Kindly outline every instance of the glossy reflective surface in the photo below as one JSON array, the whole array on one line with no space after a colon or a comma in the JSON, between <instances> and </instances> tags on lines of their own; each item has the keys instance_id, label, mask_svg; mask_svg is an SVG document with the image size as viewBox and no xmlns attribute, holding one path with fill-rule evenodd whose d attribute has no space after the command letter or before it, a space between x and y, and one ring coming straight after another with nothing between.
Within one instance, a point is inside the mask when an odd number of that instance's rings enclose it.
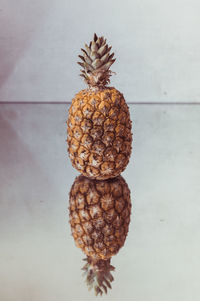
<instances>
[{"instance_id":1,"label":"glossy reflective surface","mask_svg":"<svg viewBox=\"0 0 200 301\"><path fill-rule=\"evenodd\" d=\"M111 261L115 267L113 288L102 300L120 300L155 301L166 300L199 301L200 296L199 289L200 265L199 261L200 243L200 185L200 106L184 105L131 105L130 110L133 123L133 151L130 163L123 175L131 191L132 205L132 217L125 245ZM94 294L88 291L81 275L83 253L74 244L68 221L68 194L77 173L72 167L66 153L66 131L67 105L0 104L0 235L1 239L0 256L0 276L1 280L0 299L5 301L22 300L44 301L82 300L94 300Z\"/></svg>"}]
</instances>

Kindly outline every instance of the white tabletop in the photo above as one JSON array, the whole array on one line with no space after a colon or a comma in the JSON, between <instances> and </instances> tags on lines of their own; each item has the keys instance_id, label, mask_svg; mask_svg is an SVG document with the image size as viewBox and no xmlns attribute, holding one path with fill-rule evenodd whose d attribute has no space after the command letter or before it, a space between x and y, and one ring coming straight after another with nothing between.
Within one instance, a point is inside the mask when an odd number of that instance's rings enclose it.
<instances>
[{"instance_id":1,"label":"white tabletop","mask_svg":"<svg viewBox=\"0 0 200 301\"><path fill-rule=\"evenodd\" d=\"M200 105L146 105L130 105L131 117L133 121L133 151L130 163L123 175L130 188L132 197L132 215L129 233L125 245L116 256L112 258L112 263L115 267L113 289L101 300L152 301L200 301L199 285L200 271L199 255L200 251ZM66 138L66 123L68 104L0 104L0 235L1 239L0 254L0 300L5 301L43 301L94 300L94 293L88 291L81 275L84 255L74 244L68 221L68 192L78 172L73 169L67 155Z\"/></svg>"}]
</instances>

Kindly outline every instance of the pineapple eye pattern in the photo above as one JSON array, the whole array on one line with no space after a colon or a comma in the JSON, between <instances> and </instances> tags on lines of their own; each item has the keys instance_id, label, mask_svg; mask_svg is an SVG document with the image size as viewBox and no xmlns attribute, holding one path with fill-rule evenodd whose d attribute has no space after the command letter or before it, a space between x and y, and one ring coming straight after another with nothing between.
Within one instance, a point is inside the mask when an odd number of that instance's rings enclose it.
<instances>
[{"instance_id":1,"label":"pineapple eye pattern","mask_svg":"<svg viewBox=\"0 0 200 301\"><path fill-rule=\"evenodd\" d=\"M70 218L71 232L77 247L81 248L86 255L86 265L82 268L84 269L88 285L91 289L93 287L96 293L101 293L106 290L102 285L101 281L104 277L108 281L107 285L110 289L111 287L110 283L113 278L109 273L110 281L107 277L111 267L110 262L111 257L118 253L120 249L124 244L128 231L130 219L131 209L130 191L127 184L124 179L120 176L113 179L105 180L95 180L87 178L81 175L75 179L74 183L71 188L69 201L70 205L69 210ZM93 277L91 280L90 278L92 272ZM84 187L87 187L85 191Z\"/></svg>"}]
</instances>

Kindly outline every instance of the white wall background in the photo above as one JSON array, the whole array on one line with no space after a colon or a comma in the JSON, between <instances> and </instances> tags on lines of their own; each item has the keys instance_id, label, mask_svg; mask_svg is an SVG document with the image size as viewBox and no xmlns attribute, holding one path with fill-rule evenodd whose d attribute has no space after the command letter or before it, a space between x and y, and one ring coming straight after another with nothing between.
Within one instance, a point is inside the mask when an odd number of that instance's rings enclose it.
<instances>
[{"instance_id":1,"label":"white wall background","mask_svg":"<svg viewBox=\"0 0 200 301\"><path fill-rule=\"evenodd\" d=\"M112 69L118 74L112 77L111 84L123 92L128 102L200 102L200 0L170 0L166 1L158 0L103 0L99 1L91 0L78 1L72 0L36 0L32 1L26 0L1 0L0 5L0 101L70 101L74 94L85 86L78 74L80 69L76 63L80 48L93 37L93 32L105 36L115 52L117 60Z\"/></svg>"}]
</instances>

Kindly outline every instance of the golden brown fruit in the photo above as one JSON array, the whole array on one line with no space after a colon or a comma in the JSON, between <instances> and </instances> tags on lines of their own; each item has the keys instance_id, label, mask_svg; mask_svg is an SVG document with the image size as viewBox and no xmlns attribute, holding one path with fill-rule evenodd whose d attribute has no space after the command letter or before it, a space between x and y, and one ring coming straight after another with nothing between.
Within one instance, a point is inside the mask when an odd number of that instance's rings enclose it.
<instances>
[{"instance_id":1,"label":"golden brown fruit","mask_svg":"<svg viewBox=\"0 0 200 301\"><path fill-rule=\"evenodd\" d=\"M111 73L109 68L116 59L113 59L114 53L110 54L111 47L107 47L106 40L102 37L98 39L96 35L88 47L86 44L86 50L82 49L84 56L79 56L83 61L81 65L83 68L82 75L89 86L89 88L81 91L75 96L70 107L67 125L68 125L68 136L67 138L69 155L73 166L85 176L101 180L116 177L127 167L131 153L132 138L131 129L131 123L129 110L122 93L121 93L113 87L107 87Z\"/></svg>"},{"instance_id":2,"label":"golden brown fruit","mask_svg":"<svg viewBox=\"0 0 200 301\"><path fill-rule=\"evenodd\" d=\"M110 258L117 253L124 244L128 231L130 220L131 208L130 191L126 182L121 176L112 179L101 181L89 179L81 175L75 179L70 192L69 209L70 222L72 234L76 244L87 256L85 268L83 268L86 272L87 280L89 287L94 286L96 293L102 293L102 288L106 291L105 286L110 287L109 285L113 278L110 273L114 268L110 264ZM95 279L99 283L95 287ZM109 278L109 284L105 281Z\"/></svg>"}]
</instances>

